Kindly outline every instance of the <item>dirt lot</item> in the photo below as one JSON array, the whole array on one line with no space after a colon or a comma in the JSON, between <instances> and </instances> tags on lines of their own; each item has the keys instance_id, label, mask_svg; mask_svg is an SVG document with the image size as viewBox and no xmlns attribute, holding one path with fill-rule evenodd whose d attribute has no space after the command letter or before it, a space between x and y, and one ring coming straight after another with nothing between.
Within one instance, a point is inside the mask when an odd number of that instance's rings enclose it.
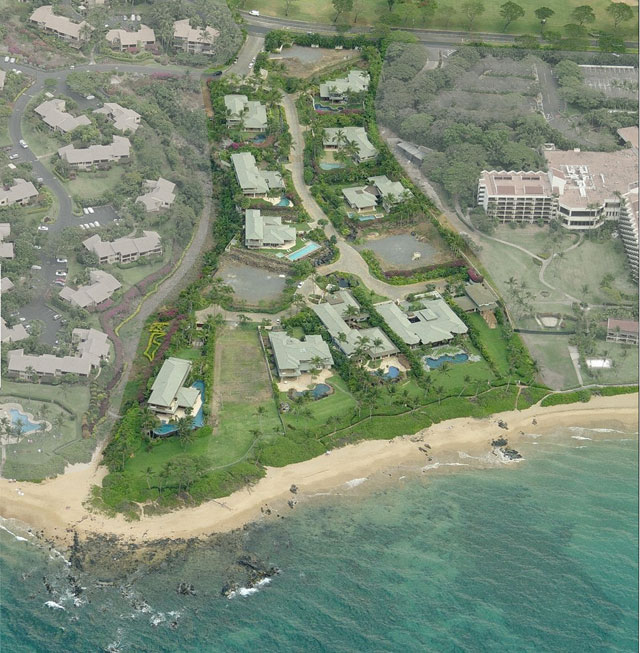
<instances>
[{"instance_id":1,"label":"dirt lot","mask_svg":"<svg viewBox=\"0 0 640 653\"><path fill-rule=\"evenodd\" d=\"M285 49L280 53L272 56L270 59L280 61L284 64L288 74L300 78L307 78L312 76L322 69L339 66L346 61L358 58L358 53L350 50L338 50L319 48L312 48L297 46L291 48Z\"/></svg>"}]
</instances>

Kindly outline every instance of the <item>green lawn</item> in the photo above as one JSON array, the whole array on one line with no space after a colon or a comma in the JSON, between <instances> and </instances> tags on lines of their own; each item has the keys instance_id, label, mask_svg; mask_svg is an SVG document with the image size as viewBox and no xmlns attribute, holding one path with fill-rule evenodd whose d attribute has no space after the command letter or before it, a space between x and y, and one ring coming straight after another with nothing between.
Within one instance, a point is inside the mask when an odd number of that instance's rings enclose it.
<instances>
[{"instance_id":1,"label":"green lawn","mask_svg":"<svg viewBox=\"0 0 640 653\"><path fill-rule=\"evenodd\" d=\"M568 351L569 336L550 334L523 334L523 339L531 354L538 363L543 381L550 387L554 389L565 389L577 386L579 383Z\"/></svg>"},{"instance_id":2,"label":"green lawn","mask_svg":"<svg viewBox=\"0 0 640 653\"><path fill-rule=\"evenodd\" d=\"M512 228L506 225L500 225L495 231L492 236L518 245L541 257L546 258L553 253L566 249L577 241L578 235L561 229L555 232L551 231L547 225L540 227L536 225L528 225L524 227Z\"/></svg>"},{"instance_id":3,"label":"green lawn","mask_svg":"<svg viewBox=\"0 0 640 653\"><path fill-rule=\"evenodd\" d=\"M6 462L3 469L3 476L20 480L39 480L62 473L67 464L88 461L96 444L94 439L83 439L81 433L82 416L87 410L89 403L89 389L81 384L52 386L53 385L17 383L4 378L0 398L0 404L7 402L20 403L24 410L34 416L36 420L43 419L49 421L53 428L45 433L34 432L24 435L19 443L6 446ZM55 421L59 415L63 421L59 424Z\"/></svg>"},{"instance_id":4,"label":"green lawn","mask_svg":"<svg viewBox=\"0 0 640 653\"><path fill-rule=\"evenodd\" d=\"M78 172L76 179L63 183L71 195L80 199L86 198L91 199L103 194L105 192L113 190L124 173L124 167L115 165L108 170L93 172Z\"/></svg>"},{"instance_id":5,"label":"green lawn","mask_svg":"<svg viewBox=\"0 0 640 653\"><path fill-rule=\"evenodd\" d=\"M534 14L535 9L544 5L552 8L555 13L548 21L546 29L560 31L565 24L575 22L569 15L575 7L585 4L584 0L550 0L545 3L540 0L518 0L518 4L525 10L525 16L510 25L506 32L514 34L540 33L540 24ZM408 17L406 21L402 17L399 27L425 27L433 29L467 30L467 22L461 8L461 3L451 0L442 0L433 18L426 21L418 13L415 18ZM288 18L296 20L330 23L336 17L331 0L314 0L305 2L293 3ZM499 14L501 2L485 2L485 12L477 18L473 27L474 31L503 32L504 20ZM388 0L367 0L358 4L357 25L373 24L380 20L381 16L388 14ZM264 15L285 17L285 0L247 0L243 8L247 10L258 9ZM613 24L605 10L610 0L593 0L587 4L593 8L596 15L596 22L590 27L613 32ZM634 7L635 18L620 26L616 32L628 38L637 40L637 34L634 29L637 22L637 7ZM353 23L355 17L353 13L344 15L341 21Z\"/></svg>"},{"instance_id":6,"label":"green lawn","mask_svg":"<svg viewBox=\"0 0 640 653\"><path fill-rule=\"evenodd\" d=\"M28 144L31 150L36 156L40 157L44 155L52 155L56 153L59 148L63 146L62 142L53 136L53 133L48 130L44 130L36 129L34 123L31 119L22 118L21 124L22 132L25 140ZM47 162L48 157L45 157L44 161ZM33 106L29 105L28 111Z\"/></svg>"}]
</instances>

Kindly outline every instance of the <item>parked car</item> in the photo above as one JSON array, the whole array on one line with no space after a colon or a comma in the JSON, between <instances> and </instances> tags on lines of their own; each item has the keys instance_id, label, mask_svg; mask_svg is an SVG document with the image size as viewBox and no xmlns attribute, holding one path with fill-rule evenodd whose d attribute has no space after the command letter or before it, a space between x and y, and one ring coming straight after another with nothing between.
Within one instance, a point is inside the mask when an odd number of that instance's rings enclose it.
<instances>
[{"instance_id":1,"label":"parked car","mask_svg":"<svg viewBox=\"0 0 640 653\"><path fill-rule=\"evenodd\" d=\"M20 139L19 143L24 149L28 148L28 146L26 142L22 139Z\"/></svg>"},{"instance_id":2,"label":"parked car","mask_svg":"<svg viewBox=\"0 0 640 653\"><path fill-rule=\"evenodd\" d=\"M31 268L33 270L40 270L43 268L39 265L32 265Z\"/></svg>"},{"instance_id":3,"label":"parked car","mask_svg":"<svg viewBox=\"0 0 640 653\"><path fill-rule=\"evenodd\" d=\"M10 161L11 160L14 160L18 158L20 154L14 153L9 156Z\"/></svg>"},{"instance_id":4,"label":"parked car","mask_svg":"<svg viewBox=\"0 0 640 653\"><path fill-rule=\"evenodd\" d=\"M56 276L62 277L66 277L67 275L67 271L63 270L56 270Z\"/></svg>"},{"instance_id":5,"label":"parked car","mask_svg":"<svg viewBox=\"0 0 640 653\"><path fill-rule=\"evenodd\" d=\"M38 227L38 231L46 232L49 231L49 227L45 225L39 225Z\"/></svg>"},{"instance_id":6,"label":"parked car","mask_svg":"<svg viewBox=\"0 0 640 653\"><path fill-rule=\"evenodd\" d=\"M56 260L57 263L61 263L65 264L68 263L68 259L64 257L60 257L56 258Z\"/></svg>"},{"instance_id":7,"label":"parked car","mask_svg":"<svg viewBox=\"0 0 640 653\"><path fill-rule=\"evenodd\" d=\"M14 64L16 60L13 56L12 58L10 58L9 62L13 64L13 62Z\"/></svg>"},{"instance_id":8,"label":"parked car","mask_svg":"<svg viewBox=\"0 0 640 653\"><path fill-rule=\"evenodd\" d=\"M255 16L260 16L260 12L257 10L250 10L249 13L250 15Z\"/></svg>"},{"instance_id":9,"label":"parked car","mask_svg":"<svg viewBox=\"0 0 640 653\"><path fill-rule=\"evenodd\" d=\"M22 316L20 316L19 319L20 322L25 322L26 320L26 318Z\"/></svg>"},{"instance_id":10,"label":"parked car","mask_svg":"<svg viewBox=\"0 0 640 653\"><path fill-rule=\"evenodd\" d=\"M80 224L79 227L84 230L86 230L86 228L87 228L85 224Z\"/></svg>"},{"instance_id":11,"label":"parked car","mask_svg":"<svg viewBox=\"0 0 640 653\"><path fill-rule=\"evenodd\" d=\"M88 208L84 207L86 208L83 208L83 212L86 216L89 213Z\"/></svg>"},{"instance_id":12,"label":"parked car","mask_svg":"<svg viewBox=\"0 0 640 653\"><path fill-rule=\"evenodd\" d=\"M94 214L94 210L93 207L87 207L87 209L90 214Z\"/></svg>"},{"instance_id":13,"label":"parked car","mask_svg":"<svg viewBox=\"0 0 640 653\"><path fill-rule=\"evenodd\" d=\"M8 63L10 58L9 56L5 56L4 60L6 64L7 63Z\"/></svg>"},{"instance_id":14,"label":"parked car","mask_svg":"<svg viewBox=\"0 0 640 653\"><path fill-rule=\"evenodd\" d=\"M56 314L53 316L53 320L57 321L58 320L62 317L61 316L60 314Z\"/></svg>"},{"instance_id":15,"label":"parked car","mask_svg":"<svg viewBox=\"0 0 640 653\"><path fill-rule=\"evenodd\" d=\"M95 96L91 94L86 96L86 100L91 100L95 99Z\"/></svg>"},{"instance_id":16,"label":"parked car","mask_svg":"<svg viewBox=\"0 0 640 653\"><path fill-rule=\"evenodd\" d=\"M53 281L53 283L54 285L65 286L65 281L63 280L59 280L57 279Z\"/></svg>"}]
</instances>

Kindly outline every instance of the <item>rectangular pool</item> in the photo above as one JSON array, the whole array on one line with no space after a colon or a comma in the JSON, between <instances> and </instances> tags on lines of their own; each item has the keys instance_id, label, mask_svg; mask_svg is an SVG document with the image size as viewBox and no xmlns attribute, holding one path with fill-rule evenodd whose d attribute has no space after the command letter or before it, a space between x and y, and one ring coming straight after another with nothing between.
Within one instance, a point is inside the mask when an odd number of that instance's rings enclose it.
<instances>
[{"instance_id":1,"label":"rectangular pool","mask_svg":"<svg viewBox=\"0 0 640 653\"><path fill-rule=\"evenodd\" d=\"M320 248L320 245L314 242L308 242L305 246L298 250L288 255L287 258L291 261L295 261L301 258L306 256Z\"/></svg>"}]
</instances>

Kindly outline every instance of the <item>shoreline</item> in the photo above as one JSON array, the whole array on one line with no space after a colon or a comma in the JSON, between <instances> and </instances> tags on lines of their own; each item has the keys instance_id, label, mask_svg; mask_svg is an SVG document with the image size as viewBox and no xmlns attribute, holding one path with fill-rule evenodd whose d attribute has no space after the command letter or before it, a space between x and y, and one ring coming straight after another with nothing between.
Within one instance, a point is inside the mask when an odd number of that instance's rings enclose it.
<instances>
[{"instance_id":1,"label":"shoreline","mask_svg":"<svg viewBox=\"0 0 640 653\"><path fill-rule=\"evenodd\" d=\"M82 504L88 497L92 485L99 484L108 471L97 463L99 456L94 455L90 463L70 466L64 475L40 483L18 482L0 479L0 516L22 522L35 531L63 546L70 546L75 531L82 541L93 535L116 536L126 542L148 545L157 540L206 538L211 535L233 531L259 519L281 507L286 509L288 500L303 501L319 494L335 494L337 490L357 486L359 481L384 472L420 472L424 467L435 469L439 461L457 455L461 451L470 456L491 454L491 440L500 437L508 438L510 447L518 447L519 442L529 439L522 432L541 434L563 426L589 427L617 422L634 429L638 423L638 393L606 397L594 397L589 402L546 407L533 406L522 411L509 411L486 418L458 418L436 424L415 434L402 436L391 440L368 440L341 448L315 458L281 468L267 468L267 475L251 487L243 488L226 497L161 515L142 518L138 521L126 521L121 514L113 518L89 510ZM508 430L497 427L498 420L506 421ZM299 489L294 495L290 489L293 484Z\"/></svg>"}]
</instances>

